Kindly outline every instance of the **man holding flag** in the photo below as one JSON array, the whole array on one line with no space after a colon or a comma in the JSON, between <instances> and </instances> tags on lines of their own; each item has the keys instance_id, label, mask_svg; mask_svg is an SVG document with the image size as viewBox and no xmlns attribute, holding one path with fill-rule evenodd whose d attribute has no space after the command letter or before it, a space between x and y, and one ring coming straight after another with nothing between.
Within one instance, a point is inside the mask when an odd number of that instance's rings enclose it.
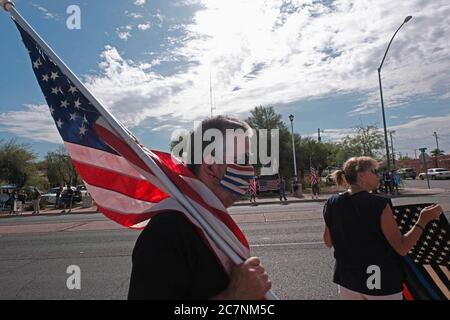
<instances>
[{"instance_id":1,"label":"man holding flag","mask_svg":"<svg viewBox=\"0 0 450 320\"><path fill-rule=\"evenodd\" d=\"M0 0L0 5L11 14L30 56L34 73L47 102L51 114L74 166L97 204L98 209L107 217L128 228L143 229L148 225L137 242L133 255L133 268L129 298L180 299L199 298L249 299L276 298L270 290L271 284L257 257L250 257L249 245L242 232L225 209L248 190L248 182L253 176L253 166L216 161L197 164L191 172L186 166L172 158L170 154L148 149L141 144L136 137L105 108L43 40L17 11L11 1ZM248 128L246 124L233 119L220 118L206 124L223 132L227 129Z\"/></svg>"},{"instance_id":2,"label":"man holding flag","mask_svg":"<svg viewBox=\"0 0 450 320\"><path fill-rule=\"evenodd\" d=\"M130 282L129 299L261 299L271 286L268 276L257 257L248 258L245 262L237 266L220 264L220 259L211 248L195 227L180 212L171 211L159 215L153 218L138 238L133 254L133 268ZM244 194L249 189L249 183L253 178L254 171L252 165L239 165L232 163L225 163L224 159L218 159L217 150L214 162L205 161L206 156L200 164L193 164L195 156L191 152L187 158L192 161L188 168L203 185L203 190L218 208L230 206ZM214 118L203 121L196 133L203 136L204 132L211 129L219 130L225 137L226 130L246 130L250 129L247 123L231 118L219 116ZM201 153L203 156L206 145L202 143ZM240 149L235 140L234 150ZM192 133L190 141L194 141L194 133ZM248 153L248 144L246 144L246 153ZM239 227L233 223L233 228ZM227 149L225 144L222 149ZM191 151L196 149L191 147Z\"/></svg>"}]
</instances>

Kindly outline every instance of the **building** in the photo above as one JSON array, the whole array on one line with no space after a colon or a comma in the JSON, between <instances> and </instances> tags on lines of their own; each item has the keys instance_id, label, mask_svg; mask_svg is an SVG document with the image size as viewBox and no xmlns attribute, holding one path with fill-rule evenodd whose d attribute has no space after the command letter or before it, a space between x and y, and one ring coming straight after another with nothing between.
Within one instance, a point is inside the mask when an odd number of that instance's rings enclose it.
<instances>
[{"instance_id":1,"label":"building","mask_svg":"<svg viewBox=\"0 0 450 320\"><path fill-rule=\"evenodd\" d=\"M432 155L427 163L427 168L445 168L450 170L450 154L446 155L442 155L436 157ZM396 163L396 168L413 168L416 172L418 174L425 171L423 165L423 161L419 159L411 159L409 160L397 160Z\"/></svg>"}]
</instances>

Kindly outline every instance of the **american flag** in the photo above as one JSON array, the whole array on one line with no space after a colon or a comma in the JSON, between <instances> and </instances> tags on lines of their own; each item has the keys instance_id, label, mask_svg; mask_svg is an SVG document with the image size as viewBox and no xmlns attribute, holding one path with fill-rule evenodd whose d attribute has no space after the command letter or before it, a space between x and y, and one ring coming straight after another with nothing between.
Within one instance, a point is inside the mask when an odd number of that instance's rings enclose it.
<instances>
[{"instance_id":1,"label":"american flag","mask_svg":"<svg viewBox=\"0 0 450 320\"><path fill-rule=\"evenodd\" d=\"M198 212L231 248L244 260L250 256L249 245L244 235L216 196L181 163L172 158L170 154L147 149L124 127L117 122L130 135L128 141L124 140L114 128L113 124L109 122L86 96L81 93L80 87L74 84L62 71L60 65L52 61L48 52L43 48L16 22L24 43L30 55L33 70L46 100L53 118L67 150L75 166L102 213L107 217L126 227L137 229L143 229L152 217L169 210L175 210L185 214L207 245L216 255L228 272L230 259L218 246L203 229L196 219L192 218L178 200L170 196L161 180L138 155L130 145L130 141L138 145L148 156L152 158L163 172L188 199Z\"/></svg>"},{"instance_id":2,"label":"american flag","mask_svg":"<svg viewBox=\"0 0 450 320\"><path fill-rule=\"evenodd\" d=\"M251 194L256 194L257 192L257 186L256 179L252 179L249 186L249 190Z\"/></svg>"},{"instance_id":3,"label":"american flag","mask_svg":"<svg viewBox=\"0 0 450 320\"><path fill-rule=\"evenodd\" d=\"M317 171L315 167L311 166L310 169L310 179L311 185L318 184L318 181L319 183L318 175Z\"/></svg>"},{"instance_id":4,"label":"american flag","mask_svg":"<svg viewBox=\"0 0 450 320\"><path fill-rule=\"evenodd\" d=\"M404 259L404 265L406 273L406 279L403 292L404 298L410 300L450 300L450 226L444 214L441 214L440 219L429 223L425 228L419 240ZM394 207L394 216L400 229L403 234L409 231L417 221L421 210L425 207L432 204L416 204L412 205L398 206Z\"/></svg>"}]
</instances>

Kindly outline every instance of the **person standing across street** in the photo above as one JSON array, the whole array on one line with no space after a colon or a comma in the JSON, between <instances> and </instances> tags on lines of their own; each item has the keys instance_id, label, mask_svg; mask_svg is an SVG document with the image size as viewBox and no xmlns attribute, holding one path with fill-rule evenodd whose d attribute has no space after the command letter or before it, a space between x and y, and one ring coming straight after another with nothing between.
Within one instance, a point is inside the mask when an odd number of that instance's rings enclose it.
<instances>
[{"instance_id":1,"label":"person standing across street","mask_svg":"<svg viewBox=\"0 0 450 320\"><path fill-rule=\"evenodd\" d=\"M32 194L33 212L32 214L39 214L40 212L40 203L41 195L37 188L35 187L33 190Z\"/></svg>"},{"instance_id":2,"label":"person standing across street","mask_svg":"<svg viewBox=\"0 0 450 320\"><path fill-rule=\"evenodd\" d=\"M316 167L311 166L310 173L310 179L312 194L312 199L318 199L320 189L319 188L319 179L317 171L315 168Z\"/></svg>"},{"instance_id":3,"label":"person standing across street","mask_svg":"<svg viewBox=\"0 0 450 320\"><path fill-rule=\"evenodd\" d=\"M280 176L279 181L279 194L280 202L284 201L282 200L287 201L286 194L286 184L285 180L283 176Z\"/></svg>"},{"instance_id":4,"label":"person standing across street","mask_svg":"<svg viewBox=\"0 0 450 320\"><path fill-rule=\"evenodd\" d=\"M255 178L250 181L249 191L250 193L250 203L256 205L256 201L257 187L257 183Z\"/></svg>"}]
</instances>

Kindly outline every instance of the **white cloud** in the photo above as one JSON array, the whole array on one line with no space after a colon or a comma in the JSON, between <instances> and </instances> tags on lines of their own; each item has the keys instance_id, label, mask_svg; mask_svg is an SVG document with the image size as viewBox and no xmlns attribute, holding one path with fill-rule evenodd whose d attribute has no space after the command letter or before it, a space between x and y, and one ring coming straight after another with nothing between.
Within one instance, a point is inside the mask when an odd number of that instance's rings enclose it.
<instances>
[{"instance_id":1,"label":"white cloud","mask_svg":"<svg viewBox=\"0 0 450 320\"><path fill-rule=\"evenodd\" d=\"M147 23L140 24L136 27L139 29L143 31L148 30L150 28L150 24L149 22L145 22Z\"/></svg>"},{"instance_id":2,"label":"white cloud","mask_svg":"<svg viewBox=\"0 0 450 320\"><path fill-rule=\"evenodd\" d=\"M134 19L138 19L143 18L143 15L139 13L133 12L125 11L125 15Z\"/></svg>"},{"instance_id":3,"label":"white cloud","mask_svg":"<svg viewBox=\"0 0 450 320\"><path fill-rule=\"evenodd\" d=\"M419 115L415 115L408 117L411 119L417 119L425 117L425 115L421 114Z\"/></svg>"},{"instance_id":4,"label":"white cloud","mask_svg":"<svg viewBox=\"0 0 450 320\"><path fill-rule=\"evenodd\" d=\"M127 41L131 36L131 33L127 31L117 31L117 34L120 39L123 40Z\"/></svg>"},{"instance_id":5,"label":"white cloud","mask_svg":"<svg viewBox=\"0 0 450 320\"><path fill-rule=\"evenodd\" d=\"M23 111L13 111L2 113L0 113L0 131L12 133L18 136L30 139L34 141L44 141L54 143L61 144L62 140L57 130L47 105L25 105Z\"/></svg>"},{"instance_id":6,"label":"white cloud","mask_svg":"<svg viewBox=\"0 0 450 320\"><path fill-rule=\"evenodd\" d=\"M328 5L317 1L292 1L288 4L275 1L262 2L229 0L225 1L202 1L203 9L196 12L190 24L183 26L185 33L181 38L168 38L168 43L174 47L169 53L172 62L178 60L189 62L189 67L184 67L176 74L160 77L148 84L144 96L161 95L161 82L169 85L170 96L159 99L159 103L170 104L165 106L149 101L153 108L170 110L184 118L198 118L206 115L209 105L209 76L211 72L218 113L228 113L245 112L259 104L270 105L293 102L311 98L349 93L358 93L366 96L355 109L355 113L378 113L379 105L378 79L376 69L382 57L388 41L406 15L413 14L413 19L404 26L397 36L391 47L382 71L386 109L403 105L416 98L441 98L450 91L450 74L442 71L450 69L450 43L446 40L445 29L450 20L450 4L443 0L426 2L412 0L400 3L384 0L370 2L345 0L336 1ZM131 63L123 61L128 71L139 68ZM155 25L164 20L164 16L158 10ZM130 35L123 30L122 39L128 39ZM167 60L160 58L162 68ZM152 114L147 110L143 110L142 114Z\"/></svg>"},{"instance_id":7,"label":"white cloud","mask_svg":"<svg viewBox=\"0 0 450 320\"><path fill-rule=\"evenodd\" d=\"M152 56L150 61L133 61L123 58L115 48L108 46L101 55L101 75L87 77L87 85L119 118L131 126L136 126L146 119L163 117L167 119L195 120L209 116L210 73L218 113L231 115L245 112L257 105L274 105L299 101L321 96L335 96L346 93L359 94L365 97L355 109L360 113L379 112L379 98L377 68L392 34L407 15L413 15L413 19L404 26L393 42L382 70L382 77L386 109L403 105L416 98L449 99L450 85L450 73L442 71L450 69L450 43L447 39L447 28L450 23L450 2L443 0L428 1L410 0L401 2L388 0L368 1L338 0L333 2L304 0L284 2L267 0L263 2L238 0L216 1L210 0L198 1L184 0L182 5L201 5L202 9L196 12L188 25L175 23L181 37L167 39L168 52ZM153 67L158 64L163 70L167 61L178 66L172 74L158 74ZM121 40L130 39L132 27L126 26L115 30ZM157 10L151 25L161 26L168 19Z\"/></svg>"},{"instance_id":8,"label":"white cloud","mask_svg":"<svg viewBox=\"0 0 450 320\"><path fill-rule=\"evenodd\" d=\"M401 125L390 127L396 131L396 142L394 142L394 147L403 153L408 152L413 155L414 150L423 147L427 147L429 151L436 148L435 139L432 132L437 132L439 136L443 136L439 143L439 147L447 152L450 152L450 128L448 124L450 123L450 114L447 115L440 117L424 117Z\"/></svg>"},{"instance_id":9,"label":"white cloud","mask_svg":"<svg viewBox=\"0 0 450 320\"><path fill-rule=\"evenodd\" d=\"M135 0L134 3L134 4L138 6L142 6L145 5L146 1L147 0Z\"/></svg>"},{"instance_id":10,"label":"white cloud","mask_svg":"<svg viewBox=\"0 0 450 320\"><path fill-rule=\"evenodd\" d=\"M390 1L363 2L341 0L329 7L317 1L292 1L289 10L277 2L239 2L239 11L235 11L236 1L204 1L205 10L198 11L194 18L194 23L186 27L193 39L177 51L189 60L198 62L197 70L206 74L212 69L218 98L225 105L234 109L237 104L247 109L260 101L267 104L284 103L312 97L349 92L368 94L368 99L361 104L359 112L374 113L373 107L379 108L378 82L376 69L382 57L388 41L395 30L408 13L415 17L401 30L391 48L382 72L386 107L398 106L417 96L438 96L440 90L448 93L449 75L438 71L450 68L449 50L450 46L443 32L449 21L450 6L444 1L429 3L414 1L398 3ZM253 78L247 76L252 75L256 66L263 66ZM233 92L232 88L243 88Z\"/></svg>"},{"instance_id":11,"label":"white cloud","mask_svg":"<svg viewBox=\"0 0 450 320\"><path fill-rule=\"evenodd\" d=\"M35 4L31 4L35 7L40 11L43 13L45 18L48 19L58 20L58 15L55 13L50 12L49 10L42 6Z\"/></svg>"}]
</instances>

